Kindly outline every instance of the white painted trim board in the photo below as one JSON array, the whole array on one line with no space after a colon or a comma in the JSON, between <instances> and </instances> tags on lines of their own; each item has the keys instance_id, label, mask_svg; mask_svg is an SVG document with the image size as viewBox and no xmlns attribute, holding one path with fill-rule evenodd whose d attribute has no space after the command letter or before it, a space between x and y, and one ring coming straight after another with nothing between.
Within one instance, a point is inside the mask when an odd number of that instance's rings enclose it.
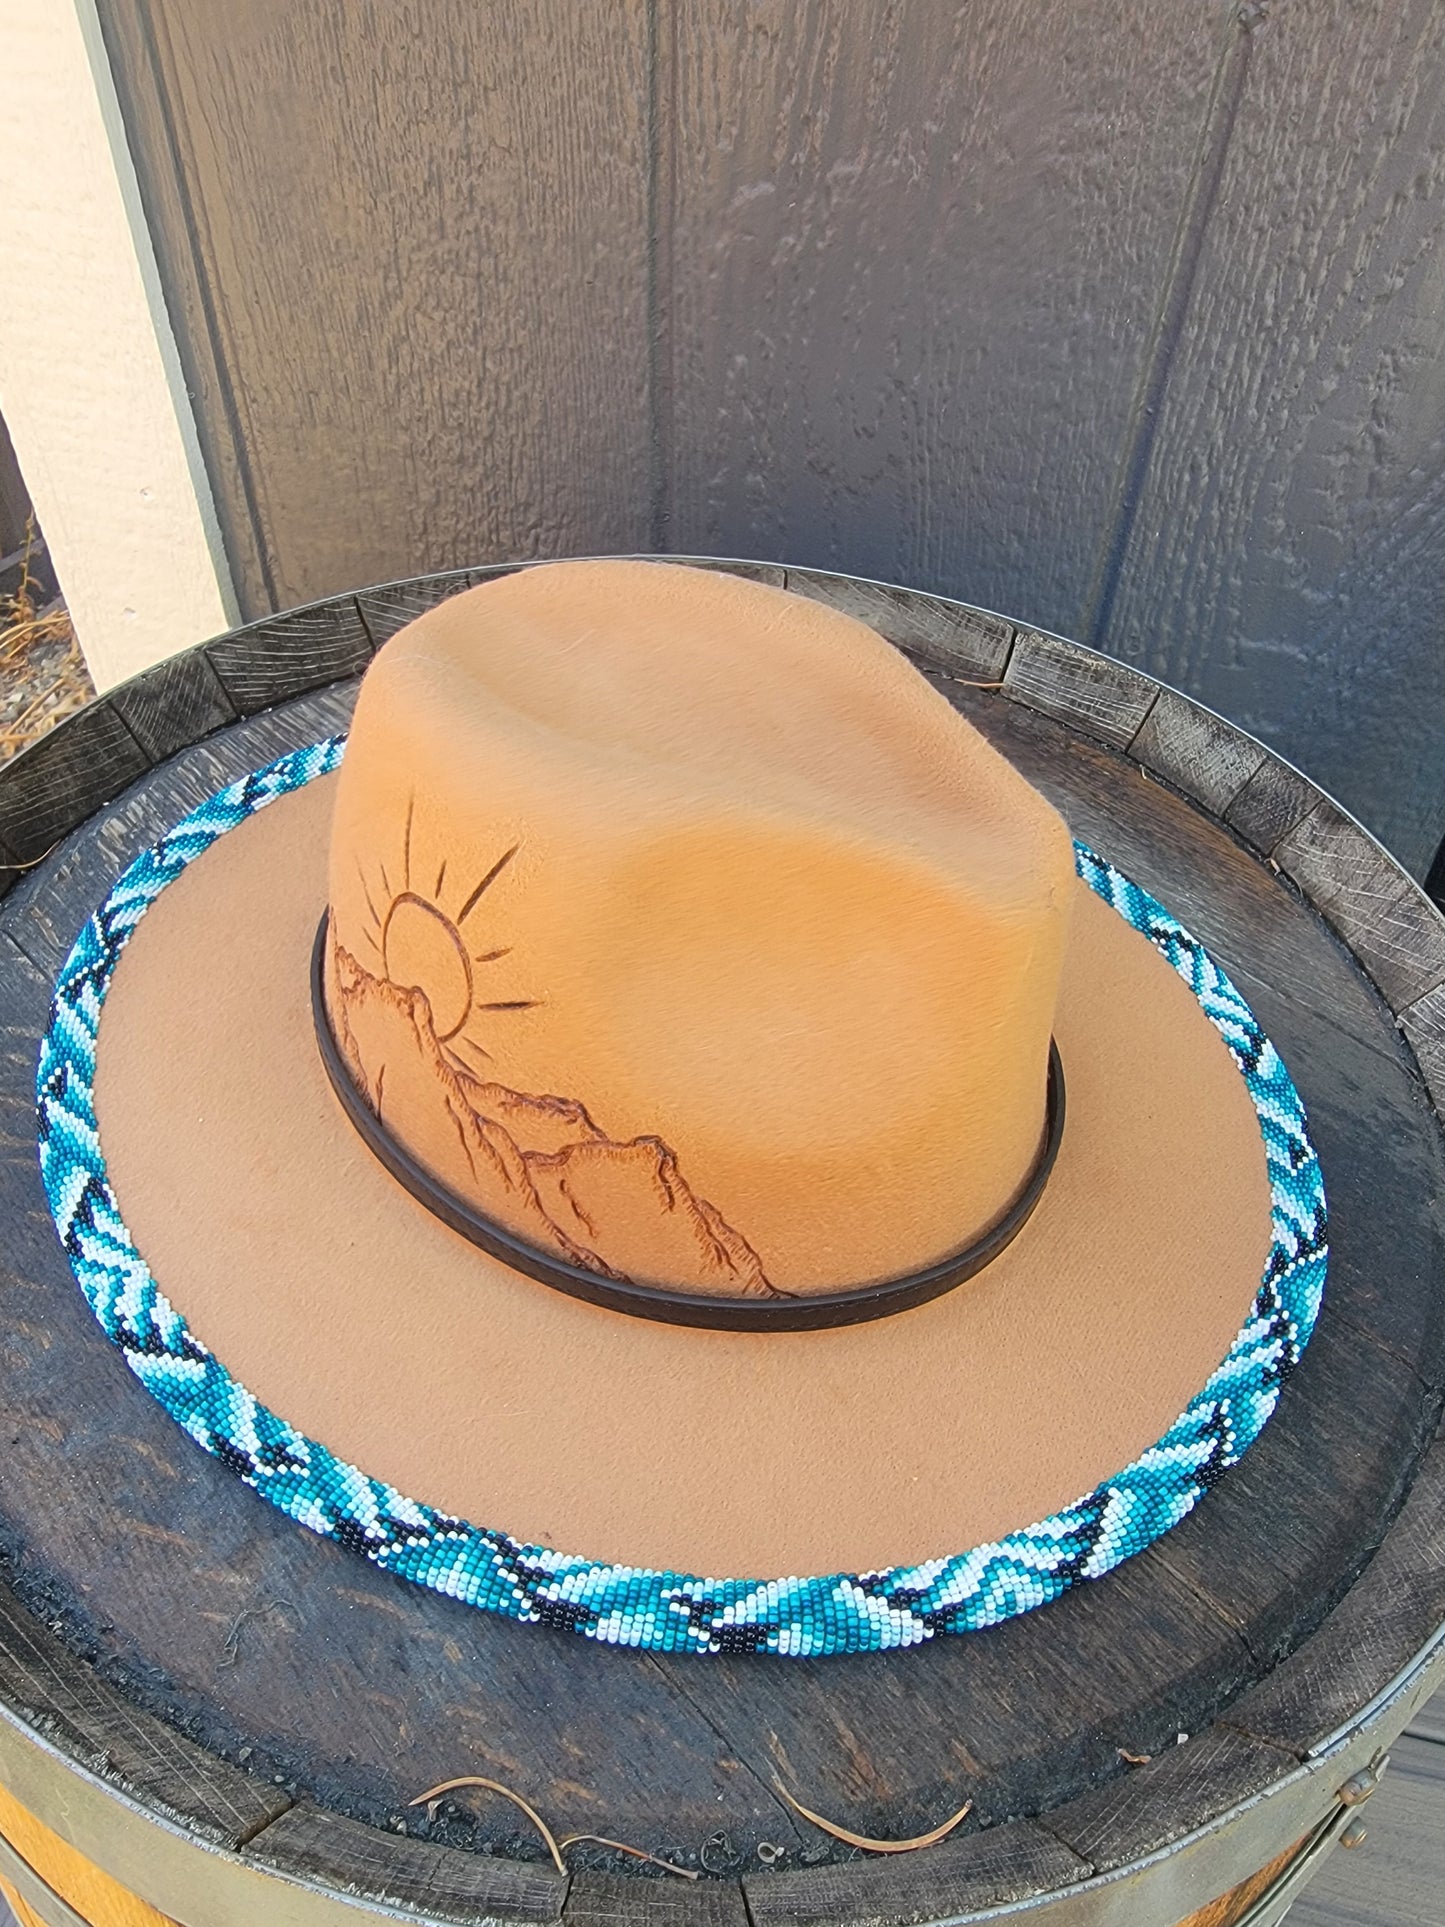
<instances>
[{"instance_id":1,"label":"white painted trim board","mask_svg":"<svg viewBox=\"0 0 1445 1927\"><path fill-rule=\"evenodd\" d=\"M6 263L4 300L0 302L0 405L87 662L101 689L236 623L236 601L93 0L0 0L0 41L6 72L5 102L0 114L0 258Z\"/></svg>"}]
</instances>

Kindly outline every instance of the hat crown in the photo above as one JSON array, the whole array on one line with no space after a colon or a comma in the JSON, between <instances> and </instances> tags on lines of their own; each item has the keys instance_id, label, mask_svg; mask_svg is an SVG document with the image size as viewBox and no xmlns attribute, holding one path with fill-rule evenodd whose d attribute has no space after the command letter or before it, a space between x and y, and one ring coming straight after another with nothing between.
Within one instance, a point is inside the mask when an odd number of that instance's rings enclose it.
<instances>
[{"instance_id":1,"label":"hat crown","mask_svg":"<svg viewBox=\"0 0 1445 1927\"><path fill-rule=\"evenodd\" d=\"M331 854L327 1012L352 1077L388 1130L446 1189L539 1249L613 1277L719 1296L775 1296L835 1290L909 1272L965 1245L1004 1213L1032 1167L1043 1129L1045 1074L1072 878L1071 840L1061 819L901 656L867 627L817 603L716 572L620 561L548 565L507 576L438 605L387 643L365 677L338 790Z\"/></svg>"}]
</instances>

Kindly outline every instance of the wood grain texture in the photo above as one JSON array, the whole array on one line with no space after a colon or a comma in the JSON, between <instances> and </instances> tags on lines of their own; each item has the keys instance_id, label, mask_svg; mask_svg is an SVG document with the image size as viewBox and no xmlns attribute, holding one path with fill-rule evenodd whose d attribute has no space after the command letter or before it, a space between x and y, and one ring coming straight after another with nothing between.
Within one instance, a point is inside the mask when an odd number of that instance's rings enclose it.
<instances>
[{"instance_id":1,"label":"wood grain texture","mask_svg":"<svg viewBox=\"0 0 1445 1927\"><path fill-rule=\"evenodd\" d=\"M70 907L77 892L100 889L182 815L231 782L297 746L295 711L286 708L252 717L172 758L153 786L134 788L93 824L63 837L46 863L24 874L15 889L20 946L49 982L54 978L78 932ZM358 684L348 680L313 695L304 706L306 740L315 740L347 727ZM84 808L83 791L62 807L57 798L57 821L74 818ZM68 721L55 732L58 737L72 726Z\"/></svg>"},{"instance_id":2,"label":"wood grain texture","mask_svg":"<svg viewBox=\"0 0 1445 1927\"><path fill-rule=\"evenodd\" d=\"M943 8L927 0L864 0L847 8L685 0L662 58L658 228L670 259L659 370L668 548L760 555L958 594L1052 628L1076 628L1103 533L1219 53L1221 10L1208 5L1160 9L1006 0Z\"/></svg>"},{"instance_id":3,"label":"wood grain texture","mask_svg":"<svg viewBox=\"0 0 1445 1927\"><path fill-rule=\"evenodd\" d=\"M8 1710L54 1741L100 1776L214 1845L237 1848L285 1811L291 1802L285 1790L264 1784L204 1751L158 1720L123 1703L98 1680L89 1665L61 1649L0 1586L0 1690Z\"/></svg>"},{"instance_id":4,"label":"wood grain texture","mask_svg":"<svg viewBox=\"0 0 1445 1927\"><path fill-rule=\"evenodd\" d=\"M1439 298L1440 203L1445 184L1445 93L1439 85L1439 12L1432 0L1296 0L1255 13L1247 73L1188 311L1182 319L1110 621L1089 639L1202 698L1304 766L1421 874L1441 836L1445 746L1433 697L1438 659L1437 611L1445 584L1445 313Z\"/></svg>"},{"instance_id":5,"label":"wood grain texture","mask_svg":"<svg viewBox=\"0 0 1445 1927\"><path fill-rule=\"evenodd\" d=\"M1229 1724L1303 1754L1318 1750L1366 1698L1372 1681L1378 1691L1445 1619L1445 1445L1436 1445L1426 1460L1385 1544L1315 1637L1227 1710Z\"/></svg>"},{"instance_id":6,"label":"wood grain texture","mask_svg":"<svg viewBox=\"0 0 1445 1927\"><path fill-rule=\"evenodd\" d=\"M103 699L89 705L0 769L0 814L6 827L2 842L14 863L31 866L47 855L76 822L107 803L147 770L151 761L109 700Z\"/></svg>"},{"instance_id":7,"label":"wood grain texture","mask_svg":"<svg viewBox=\"0 0 1445 1927\"><path fill-rule=\"evenodd\" d=\"M1220 718L1171 688L1161 688L1128 748L1131 758L1222 818L1248 782L1263 767L1267 753Z\"/></svg>"},{"instance_id":8,"label":"wood grain texture","mask_svg":"<svg viewBox=\"0 0 1445 1927\"><path fill-rule=\"evenodd\" d=\"M795 568L787 570L785 584L792 592L820 600L864 622L928 666L958 679L997 682L1003 678L1013 646L1014 625L999 616L952 601L881 583L864 582Z\"/></svg>"},{"instance_id":9,"label":"wood grain texture","mask_svg":"<svg viewBox=\"0 0 1445 1927\"><path fill-rule=\"evenodd\" d=\"M752 1927L849 1927L862 1922L888 1927L945 1919L972 1909L998 1905L1073 1884L1088 1876L1089 1866L1041 1826L1027 1820L946 1842L914 1855L859 1860L848 1864L799 1869L770 1876L756 1875L744 1881Z\"/></svg>"},{"instance_id":10,"label":"wood grain texture","mask_svg":"<svg viewBox=\"0 0 1445 1927\"><path fill-rule=\"evenodd\" d=\"M1225 812L1225 820L1261 854L1270 855L1283 837L1291 832L1322 800L1318 788L1291 766L1271 756L1246 781Z\"/></svg>"},{"instance_id":11,"label":"wood grain texture","mask_svg":"<svg viewBox=\"0 0 1445 1927\"><path fill-rule=\"evenodd\" d=\"M204 646L206 658L238 714L244 716L363 671L373 652L372 639L353 598L341 597L329 601L304 606L230 633Z\"/></svg>"},{"instance_id":12,"label":"wood grain texture","mask_svg":"<svg viewBox=\"0 0 1445 1927\"><path fill-rule=\"evenodd\" d=\"M1178 1927L1236 1927L1246 1913L1286 1872L1305 1842L1294 1844L1248 1879L1188 1917Z\"/></svg>"},{"instance_id":13,"label":"wood grain texture","mask_svg":"<svg viewBox=\"0 0 1445 1927\"><path fill-rule=\"evenodd\" d=\"M1043 1817L1044 1825L1098 1872L1112 1871L1180 1839L1211 1816L1275 1783L1296 1764L1292 1754L1218 1725L1166 1750L1064 1808Z\"/></svg>"},{"instance_id":14,"label":"wood grain texture","mask_svg":"<svg viewBox=\"0 0 1445 1927\"><path fill-rule=\"evenodd\" d=\"M0 1521L10 1583L129 1694L256 1778L390 1831L420 1789L459 1772L491 1772L535 1798L559 1829L606 1832L669 1856L694 1857L721 1827L739 1872L771 1841L795 1868L817 1843L776 1795L775 1774L815 1805L876 1833L919 1831L972 1795L979 1805L953 1850L980 1869L1013 1852L997 1823L1059 1802L1124 1772L1118 1751L1161 1752L1181 1729L1195 1732L1323 1612L1320 1574L1348 1575L1377 1539L1406 1479L1417 1428L1433 1425L1439 1356L1441 1145L1402 1038L1350 957L1294 894L1220 829L1121 757L1008 700L939 681L1029 773L1045 777L1077 828L1164 897L1239 970L1304 1090L1339 1197L1339 1245L1315 1398L1298 1374L1256 1453L1273 1450L1272 1475L1230 1498L1249 1460L1159 1547L1038 1614L909 1655L770 1666L747 1661L661 1661L495 1620L396 1581L289 1524L198 1452L131 1380L76 1293L40 1199L31 1135L34 1038L43 1019L47 973L12 948L0 960L0 1186L8 1224L0 1276L0 1431L6 1446ZM219 733L157 772L26 881L1 918L46 963L139 841L226 775L337 726L353 691L324 691ZM471 1815L459 1804L407 1823L443 1845L532 1853L525 1832L491 1802ZM1220 1561L1246 1574L1245 1590L1220 1595ZM1365 1405L1378 1437L1361 1445L1354 1414ZM1229 1506L1236 1507L1224 1546L1206 1538ZM155 1599L169 1603L164 1642L156 1642ZM1273 1592L1262 1586L1271 1547L1280 1561ZM1341 1342L1346 1331L1373 1333L1362 1348Z\"/></svg>"},{"instance_id":15,"label":"wood grain texture","mask_svg":"<svg viewBox=\"0 0 1445 1927\"><path fill-rule=\"evenodd\" d=\"M469 1925L478 1921L545 1923L560 1920L568 1881L549 1864L471 1854L359 1824L300 1801L259 1834L247 1848L247 1860L287 1876L320 1883L330 1890L385 1906L424 1911L428 1918Z\"/></svg>"},{"instance_id":16,"label":"wood grain texture","mask_svg":"<svg viewBox=\"0 0 1445 1927\"><path fill-rule=\"evenodd\" d=\"M1208 1600L1244 1633L1257 1666L1270 1664L1292 1649L1306 1630L1312 1630L1380 1542L1409 1484L1413 1466L1428 1437L1430 1407L1411 1398L1407 1377L1410 1368L1378 1347L1351 1321L1336 1317L1333 1304L1322 1316L1303 1360L1285 1393L1293 1422L1288 1442L1270 1427L1203 1507L1197 1531L1160 1544L1160 1561ZM1288 1505L1268 1509L1269 1529L1258 1529L1270 1494L1288 1493ZM1345 1404L1327 1410L1326 1401L1338 1399Z\"/></svg>"},{"instance_id":17,"label":"wood grain texture","mask_svg":"<svg viewBox=\"0 0 1445 1927\"><path fill-rule=\"evenodd\" d=\"M163 661L109 693L113 707L153 764L191 745L214 730L236 720L239 713L219 679L203 647L195 647Z\"/></svg>"},{"instance_id":18,"label":"wood grain texture","mask_svg":"<svg viewBox=\"0 0 1445 1927\"><path fill-rule=\"evenodd\" d=\"M1304 889L1348 943L1395 1011L1413 1002L1445 980L1445 919L1414 882L1332 801L1325 799L1273 848L1273 860Z\"/></svg>"},{"instance_id":19,"label":"wood grain texture","mask_svg":"<svg viewBox=\"0 0 1445 1927\"><path fill-rule=\"evenodd\" d=\"M1003 683L1005 694L1038 712L1074 726L1090 736L1120 748L1128 748L1144 724L1159 692L1156 684L1127 666L1059 637L1028 630L1018 631Z\"/></svg>"},{"instance_id":20,"label":"wood grain texture","mask_svg":"<svg viewBox=\"0 0 1445 1927\"><path fill-rule=\"evenodd\" d=\"M667 1876L645 1879L583 1872L571 1877L563 1915L569 1927L627 1927L749 1927L749 1915L740 1885L734 1880L685 1881Z\"/></svg>"},{"instance_id":21,"label":"wood grain texture","mask_svg":"<svg viewBox=\"0 0 1445 1927\"><path fill-rule=\"evenodd\" d=\"M441 602L482 582L512 572L501 565L490 569L463 569L384 584L358 592L354 601L375 650L401 628Z\"/></svg>"},{"instance_id":22,"label":"wood grain texture","mask_svg":"<svg viewBox=\"0 0 1445 1927\"><path fill-rule=\"evenodd\" d=\"M20 864L13 851L0 842L0 898L6 895L20 880L24 873L24 867Z\"/></svg>"},{"instance_id":23,"label":"wood grain texture","mask_svg":"<svg viewBox=\"0 0 1445 1927\"><path fill-rule=\"evenodd\" d=\"M788 571L780 565L749 560L710 556L677 555L664 557L649 557L645 559L662 559L682 565L737 575L745 579L758 581L773 587L784 588L788 586Z\"/></svg>"},{"instance_id":24,"label":"wood grain texture","mask_svg":"<svg viewBox=\"0 0 1445 1927\"><path fill-rule=\"evenodd\" d=\"M418 1L357 11L340 0L259 0L239 10L223 0L110 0L102 9L183 351L200 391L213 482L225 505L248 615L429 566L649 546L648 8L638 0L598 10L560 0Z\"/></svg>"},{"instance_id":25,"label":"wood grain texture","mask_svg":"<svg viewBox=\"0 0 1445 1927\"><path fill-rule=\"evenodd\" d=\"M1445 325L1436 285L1445 135L1432 0L1291 0L1284 6L994 0L948 9L917 0L787 8L775 0L629 0L605 19L557 0L366 10L364 31L343 1L100 0L228 545L249 615L400 570L486 558L657 548L723 550L847 566L992 603L1100 643L1235 716L1324 780L1418 872L1437 844L1445 811L1445 750L1429 698L1445 539Z\"/></svg>"},{"instance_id":26,"label":"wood grain texture","mask_svg":"<svg viewBox=\"0 0 1445 1927\"><path fill-rule=\"evenodd\" d=\"M1445 988L1438 987L1398 1012L1401 1028L1417 1058L1423 1078L1438 1111L1445 1116Z\"/></svg>"},{"instance_id":27,"label":"wood grain texture","mask_svg":"<svg viewBox=\"0 0 1445 1927\"><path fill-rule=\"evenodd\" d=\"M1219 1610L1171 1572L1150 1549L1110 1575L1107 1585L1077 1587L1050 1607L1049 1622L1027 1615L968 1638L942 1640L917 1654L906 1669L887 1657L809 1662L772 1669L658 1662L736 1754L811 1808L871 1837L912 1836L930 1829L970 1798L974 1809L954 1839L959 1846L982 1827L1052 1806L1066 1786L1073 1792L1120 1770L1120 1750L1153 1751L1244 1684L1251 1672L1247 1643ZM805 1823L792 1822L802 1847L819 1843Z\"/></svg>"}]
</instances>

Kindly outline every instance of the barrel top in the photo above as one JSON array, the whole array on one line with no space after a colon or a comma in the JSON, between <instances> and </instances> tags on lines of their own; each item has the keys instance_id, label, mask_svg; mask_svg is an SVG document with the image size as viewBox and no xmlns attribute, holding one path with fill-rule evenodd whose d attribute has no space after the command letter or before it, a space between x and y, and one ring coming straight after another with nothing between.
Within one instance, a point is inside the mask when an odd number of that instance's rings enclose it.
<instances>
[{"instance_id":1,"label":"barrel top","mask_svg":"<svg viewBox=\"0 0 1445 1927\"><path fill-rule=\"evenodd\" d=\"M1445 1622L1445 1442L1433 1444L1445 1382L1445 1146L1435 1109L1445 1091L1445 927L1417 888L1343 811L1242 732L1122 664L955 602L842 577L788 570L787 585L852 610L910 652L948 697L1060 807L1076 833L1154 893L1205 943L1248 996L1303 1094L1331 1201L1331 1272L1318 1330L1262 1438L1186 1521L1112 1574L1006 1625L897 1654L814 1661L649 1656L497 1619L398 1580L288 1522L197 1449L133 1380L90 1316L54 1235L34 1156L34 1061L54 975L78 929L128 860L210 792L288 749L344 727L364 662L401 621L486 572L467 572L345 596L223 637L113 691L0 773L0 855L14 884L0 907L0 1713L194 1836L295 1876L386 1898L435 1918L554 1919L567 1897L534 1832L504 1799L409 1809L423 1789L469 1773L503 1781L538 1807L557 1834L602 1834L720 1877L687 1889L686 1907L745 1924L739 1877L751 1911L843 1920L869 1909L916 1920L1065 1886L1143 1856L1298 1768L1392 1683ZM949 1847L865 1867L786 1804L780 1781L808 1805L867 1835L909 1837L973 1801ZM659 1888L613 1850L575 1847L569 1914L657 1905Z\"/></svg>"}]
</instances>

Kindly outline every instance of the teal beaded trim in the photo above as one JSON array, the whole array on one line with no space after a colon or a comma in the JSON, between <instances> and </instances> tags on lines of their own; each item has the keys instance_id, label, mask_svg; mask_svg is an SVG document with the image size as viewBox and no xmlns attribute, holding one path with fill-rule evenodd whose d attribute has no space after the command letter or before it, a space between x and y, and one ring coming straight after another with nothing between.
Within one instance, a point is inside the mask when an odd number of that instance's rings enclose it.
<instances>
[{"instance_id":1,"label":"teal beaded trim","mask_svg":"<svg viewBox=\"0 0 1445 1927\"><path fill-rule=\"evenodd\" d=\"M411 1581L513 1619L565 1628L602 1642L666 1652L763 1652L803 1656L891 1649L991 1625L1048 1602L1079 1581L1100 1576L1174 1526L1259 1434L1307 1343L1320 1306L1328 1257L1322 1179L1297 1091L1243 998L1201 946L1148 894L1082 845L1076 846L1079 876L1156 947L1188 985L1229 1049L1253 1100L1264 1142L1272 1197L1272 1247L1256 1301L1227 1356L1171 1429L1133 1464L1064 1511L988 1545L907 1568L803 1578L717 1581L570 1557L443 1514L352 1468L260 1404L193 1335L160 1290L130 1236L108 1178L94 1111L96 1043L102 1004L123 946L147 909L188 864L260 808L339 766L345 740L338 736L291 753L209 798L128 867L79 936L59 975L38 1065L37 1109L40 1169L58 1234L93 1313L141 1382L204 1448L290 1517Z\"/></svg>"}]
</instances>

